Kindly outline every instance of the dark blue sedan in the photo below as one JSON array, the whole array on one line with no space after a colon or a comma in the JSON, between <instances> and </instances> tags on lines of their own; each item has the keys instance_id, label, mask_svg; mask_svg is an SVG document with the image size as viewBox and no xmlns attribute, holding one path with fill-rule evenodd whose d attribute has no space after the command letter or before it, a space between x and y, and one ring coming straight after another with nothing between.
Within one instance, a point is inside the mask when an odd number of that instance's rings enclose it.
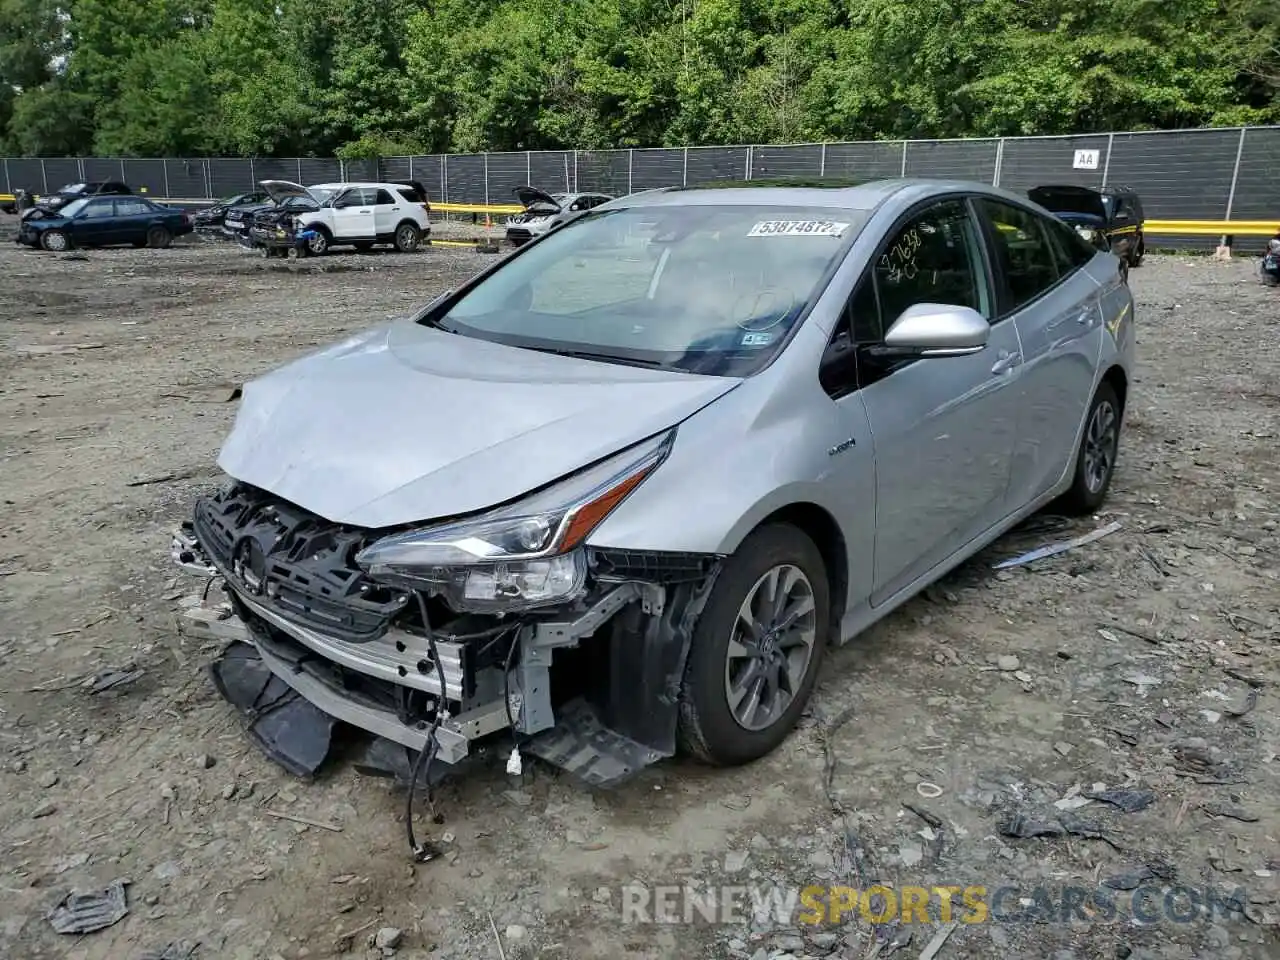
<instances>
[{"instance_id":1,"label":"dark blue sedan","mask_svg":"<svg viewBox=\"0 0 1280 960\"><path fill-rule=\"evenodd\" d=\"M16 242L54 252L64 251L74 247L93 247L131 243L134 247L168 248L174 237L191 233L194 229L191 219L184 211L158 204L139 196L101 197L75 199L56 213L24 220Z\"/></svg>"}]
</instances>

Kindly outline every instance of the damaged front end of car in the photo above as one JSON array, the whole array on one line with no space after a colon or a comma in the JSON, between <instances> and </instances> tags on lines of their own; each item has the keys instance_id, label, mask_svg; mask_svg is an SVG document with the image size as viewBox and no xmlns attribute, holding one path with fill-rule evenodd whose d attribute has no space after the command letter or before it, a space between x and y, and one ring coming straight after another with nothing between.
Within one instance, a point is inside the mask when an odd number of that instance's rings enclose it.
<instances>
[{"instance_id":1,"label":"damaged front end of car","mask_svg":"<svg viewBox=\"0 0 1280 960\"><path fill-rule=\"evenodd\" d=\"M171 554L179 566L221 582L225 599L186 611L189 629L230 643L211 670L216 688L243 713L250 736L274 759L296 775L313 776L328 755L336 724L345 723L373 736L365 767L406 780L414 758L430 748L446 769L473 756L480 744L510 730L523 752L565 769L593 786L612 786L675 751L679 694L692 630L720 566L718 556L608 549L587 544L592 531L664 460L675 433L669 430L510 503L476 515L396 529L373 530L334 523L250 484L232 481L217 494L197 501L192 519L174 537Z\"/></svg>"}]
</instances>

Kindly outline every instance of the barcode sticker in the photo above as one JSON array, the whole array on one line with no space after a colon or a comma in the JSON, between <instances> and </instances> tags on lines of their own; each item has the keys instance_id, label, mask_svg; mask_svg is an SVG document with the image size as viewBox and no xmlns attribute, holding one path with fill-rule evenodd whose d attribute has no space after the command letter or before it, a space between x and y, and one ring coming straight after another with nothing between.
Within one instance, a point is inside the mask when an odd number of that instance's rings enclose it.
<instances>
[{"instance_id":1,"label":"barcode sticker","mask_svg":"<svg viewBox=\"0 0 1280 960\"><path fill-rule=\"evenodd\" d=\"M813 236L839 238L850 225L845 222L814 220L774 220L759 222L753 225L748 232L748 237L777 236Z\"/></svg>"}]
</instances>

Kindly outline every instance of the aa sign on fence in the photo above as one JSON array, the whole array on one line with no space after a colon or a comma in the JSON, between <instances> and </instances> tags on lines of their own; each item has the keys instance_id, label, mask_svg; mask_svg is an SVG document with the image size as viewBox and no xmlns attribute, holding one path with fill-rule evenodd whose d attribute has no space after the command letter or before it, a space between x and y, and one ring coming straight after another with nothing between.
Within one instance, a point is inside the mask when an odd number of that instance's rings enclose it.
<instances>
[{"instance_id":1,"label":"aa sign on fence","mask_svg":"<svg viewBox=\"0 0 1280 960\"><path fill-rule=\"evenodd\" d=\"M1076 150L1074 153L1073 168L1085 170L1094 170L1098 169L1100 156L1100 150Z\"/></svg>"}]
</instances>

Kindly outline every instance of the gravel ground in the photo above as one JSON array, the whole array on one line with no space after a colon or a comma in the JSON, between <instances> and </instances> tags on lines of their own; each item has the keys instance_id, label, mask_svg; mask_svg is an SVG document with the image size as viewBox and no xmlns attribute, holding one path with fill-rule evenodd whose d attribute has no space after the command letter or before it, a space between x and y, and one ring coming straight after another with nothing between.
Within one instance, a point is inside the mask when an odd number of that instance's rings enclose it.
<instances>
[{"instance_id":1,"label":"gravel ground","mask_svg":"<svg viewBox=\"0 0 1280 960\"><path fill-rule=\"evenodd\" d=\"M447 857L414 868L404 843L403 795L340 764L314 784L292 780L249 745L203 672L216 650L177 633L177 613L198 587L167 561L168 532L216 477L215 454L234 416L229 389L295 355L411 308L494 261L462 250L334 256L293 266L260 261L222 243L54 256L2 244L0 258L0 956L130 959L178 940L199 943L196 958L405 957L816 957L1275 958L1280 951L1279 724L1272 697L1280 681L1276 477L1280 366L1274 348L1280 298L1256 284L1250 263L1156 256L1135 273L1141 368L1111 499L1101 522L1120 521L1118 533L1035 565L993 573L992 562L1092 527L1040 516L830 658L808 717L778 752L749 768L713 772L681 760L663 764L615 792L592 795L537 764L510 778L498 762L440 790L438 801ZM995 920L946 926L936 896L927 922L871 924L859 909L832 925L746 915L722 923L626 924L623 885L869 885L877 882L894 898L907 886L983 886ZM45 914L70 890L87 891L127 879L129 914L112 927L81 937L55 934ZM1151 791L1151 805L1131 813L1088 796L1098 788ZM1244 913L1197 916L1186 904L1211 889ZM144 673L96 695L85 680L109 668ZM1145 879L1148 909L1135 913L1124 890ZM386 951L366 941L385 927L402 933ZM1038 819L1059 835L1016 838ZM1109 916L1097 890L1110 890L1120 906ZM1092 899L1060 916L1074 890ZM951 933L934 955L926 949L937 933Z\"/></svg>"}]
</instances>

